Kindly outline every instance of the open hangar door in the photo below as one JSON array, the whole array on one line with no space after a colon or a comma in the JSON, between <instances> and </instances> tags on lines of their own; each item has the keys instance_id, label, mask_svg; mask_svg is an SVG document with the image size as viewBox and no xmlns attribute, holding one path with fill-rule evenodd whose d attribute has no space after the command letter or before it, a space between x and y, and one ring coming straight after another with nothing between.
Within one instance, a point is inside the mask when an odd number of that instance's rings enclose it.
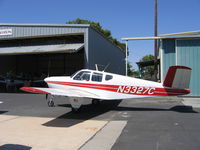
<instances>
[{"instance_id":1,"label":"open hangar door","mask_svg":"<svg viewBox=\"0 0 200 150\"><path fill-rule=\"evenodd\" d=\"M76 71L82 69L84 66L84 50L82 50L76 53L57 53L47 54L27 55L20 55L16 56L16 72L18 73L23 72L30 75L37 77L41 76L41 75L46 77L49 76L61 76L70 75Z\"/></svg>"},{"instance_id":2,"label":"open hangar door","mask_svg":"<svg viewBox=\"0 0 200 150\"><path fill-rule=\"evenodd\" d=\"M19 92L19 88L23 86L45 86L43 79L49 76L59 76L70 75L76 71L80 69L84 68L85 53L84 42L84 34L77 34L75 35L65 35L46 37L40 37L26 38L6 40L1 40L0 43L0 91L7 92Z\"/></svg>"},{"instance_id":3,"label":"open hangar door","mask_svg":"<svg viewBox=\"0 0 200 150\"><path fill-rule=\"evenodd\" d=\"M84 51L84 47L81 47L81 49L75 52L66 53L49 53L29 54L7 55L1 55L0 58L0 91L3 92L19 92L19 88L23 86L38 86L42 87L46 86L46 85L43 80L48 76L65 76L70 75L76 71L81 69L84 68L84 58L85 56Z\"/></svg>"}]
</instances>

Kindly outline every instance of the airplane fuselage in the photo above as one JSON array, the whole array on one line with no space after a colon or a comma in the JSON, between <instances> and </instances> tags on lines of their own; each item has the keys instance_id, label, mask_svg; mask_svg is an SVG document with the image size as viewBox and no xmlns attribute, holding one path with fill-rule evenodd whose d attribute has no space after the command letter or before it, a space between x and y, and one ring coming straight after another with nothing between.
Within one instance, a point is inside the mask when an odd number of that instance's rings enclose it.
<instances>
[{"instance_id":1,"label":"airplane fuselage","mask_svg":"<svg viewBox=\"0 0 200 150\"><path fill-rule=\"evenodd\" d=\"M83 90L88 92L91 93L98 93L99 96L100 94L102 99L110 100L117 99L124 99L141 97L164 96L172 96L188 94L191 91L187 89L180 89L165 87L160 83L133 78L115 74L98 72L98 71L85 70L81 70L84 72L85 71L89 77L87 77L87 80L81 79L76 79L76 76L81 72L76 73L74 76L70 77L50 77L45 79L45 80L50 88L63 89L61 90L66 89L66 90L71 89L83 91ZM93 74L96 75L96 74L101 75L101 80L98 80L94 81ZM107 76L111 77L109 78L111 79L106 79Z\"/></svg>"},{"instance_id":2,"label":"airplane fuselage","mask_svg":"<svg viewBox=\"0 0 200 150\"><path fill-rule=\"evenodd\" d=\"M191 68L183 66L171 66L168 71L163 83L160 83L138 79L110 73L85 69L79 71L75 73L71 76L65 77L51 77L45 78L45 82L48 84L49 88L29 87L22 87L21 90L34 93L40 93L50 95L45 97L48 99L48 104L50 107L54 106L53 97L56 96L64 96L68 97L73 111L73 109L77 110L84 104L94 103L100 100L114 100L136 98L144 97L163 96L172 96L189 94L190 92L189 87L191 71Z\"/></svg>"}]
</instances>

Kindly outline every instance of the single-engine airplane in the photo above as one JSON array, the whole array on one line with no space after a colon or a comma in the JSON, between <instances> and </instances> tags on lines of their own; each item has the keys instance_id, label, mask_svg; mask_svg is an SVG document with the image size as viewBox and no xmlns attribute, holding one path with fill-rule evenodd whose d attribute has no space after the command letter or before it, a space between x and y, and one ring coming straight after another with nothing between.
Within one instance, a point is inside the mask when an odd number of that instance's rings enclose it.
<instances>
[{"instance_id":1,"label":"single-engine airplane","mask_svg":"<svg viewBox=\"0 0 200 150\"><path fill-rule=\"evenodd\" d=\"M165 79L163 83L159 83L130 77L109 73L103 71L99 71L84 69L77 72L70 76L56 77L48 77L43 80L48 84L48 88L27 87L23 87L20 89L27 92L47 94L48 101L48 105L51 107L55 106L53 100L54 96L65 96L69 98L69 101L72 107L72 111L76 111L84 104L94 103L95 104L102 100L115 100L135 98L145 97L162 96L173 96L189 94L190 92L189 87L191 72L191 68L183 66L171 66L168 71L166 75Z\"/></svg>"}]
</instances>

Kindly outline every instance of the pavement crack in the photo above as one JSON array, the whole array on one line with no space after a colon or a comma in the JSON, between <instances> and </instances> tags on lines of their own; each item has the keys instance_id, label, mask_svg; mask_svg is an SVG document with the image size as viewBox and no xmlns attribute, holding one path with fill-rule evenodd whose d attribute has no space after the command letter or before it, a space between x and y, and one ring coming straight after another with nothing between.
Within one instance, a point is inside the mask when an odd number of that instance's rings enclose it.
<instances>
[{"instance_id":1,"label":"pavement crack","mask_svg":"<svg viewBox=\"0 0 200 150\"><path fill-rule=\"evenodd\" d=\"M5 122L6 122L20 118L20 116L19 116L12 118L0 121L0 123Z\"/></svg>"}]
</instances>

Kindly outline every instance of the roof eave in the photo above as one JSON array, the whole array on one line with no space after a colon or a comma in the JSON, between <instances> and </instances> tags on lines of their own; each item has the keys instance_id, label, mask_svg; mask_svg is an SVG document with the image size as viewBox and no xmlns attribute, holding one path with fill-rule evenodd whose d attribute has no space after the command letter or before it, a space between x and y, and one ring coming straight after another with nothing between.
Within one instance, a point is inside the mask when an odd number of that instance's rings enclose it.
<instances>
[{"instance_id":1,"label":"roof eave","mask_svg":"<svg viewBox=\"0 0 200 150\"><path fill-rule=\"evenodd\" d=\"M90 24L22 24L8 23L0 23L0 27L3 26L18 26L19 27L20 26L25 27L23 26L27 26L34 27L32 26L39 27L87 27L87 28L91 26Z\"/></svg>"}]
</instances>

